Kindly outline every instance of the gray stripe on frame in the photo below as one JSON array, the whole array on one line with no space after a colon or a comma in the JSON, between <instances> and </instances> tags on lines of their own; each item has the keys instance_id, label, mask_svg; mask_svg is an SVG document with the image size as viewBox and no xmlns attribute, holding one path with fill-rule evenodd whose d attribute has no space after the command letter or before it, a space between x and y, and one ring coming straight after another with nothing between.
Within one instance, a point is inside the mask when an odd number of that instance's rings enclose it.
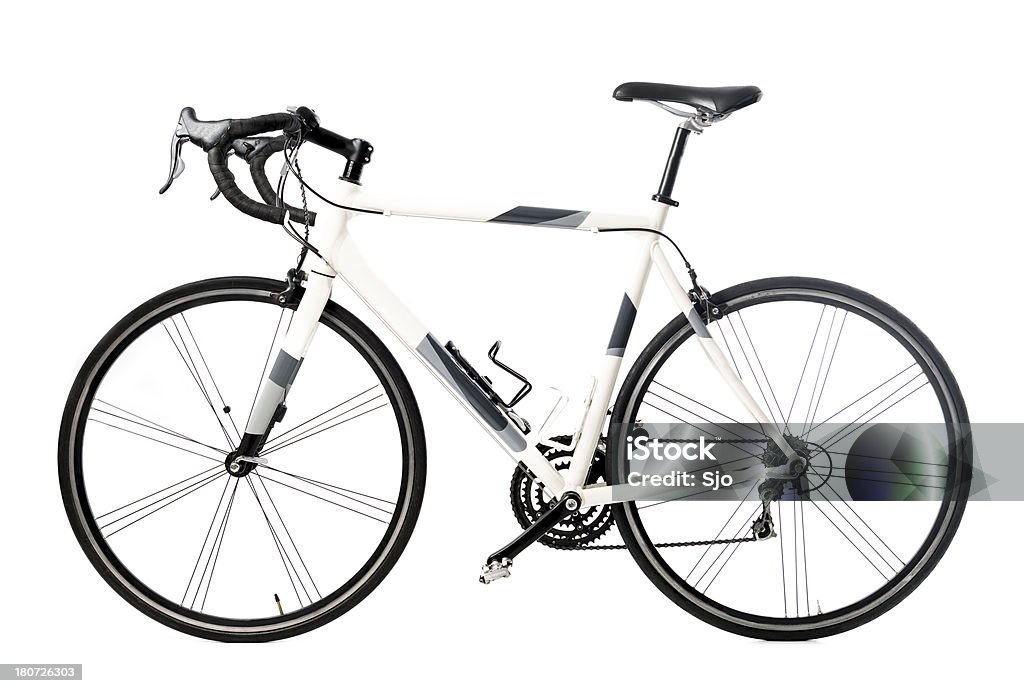
<instances>
[{"instance_id":1,"label":"gray stripe on frame","mask_svg":"<svg viewBox=\"0 0 1024 693\"><path fill-rule=\"evenodd\" d=\"M624 293L610 340L606 351L607 355L620 356L624 354L636 315L636 308L628 295Z\"/></svg>"},{"instance_id":2,"label":"gray stripe on frame","mask_svg":"<svg viewBox=\"0 0 1024 693\"><path fill-rule=\"evenodd\" d=\"M261 390L248 421L246 428L246 434L253 434L261 436L267 432L272 418L276 412L280 403L284 401L286 393L286 388L274 382L267 382Z\"/></svg>"},{"instance_id":3,"label":"gray stripe on frame","mask_svg":"<svg viewBox=\"0 0 1024 693\"><path fill-rule=\"evenodd\" d=\"M578 211L570 215L546 222L542 222L536 225L549 226L563 228L578 228L589 215L589 211Z\"/></svg>"},{"instance_id":4,"label":"gray stripe on frame","mask_svg":"<svg viewBox=\"0 0 1024 693\"><path fill-rule=\"evenodd\" d=\"M270 373L269 378L272 382L283 388L288 388L293 383L302 360L295 358L283 350L280 350Z\"/></svg>"},{"instance_id":5,"label":"gray stripe on frame","mask_svg":"<svg viewBox=\"0 0 1024 693\"><path fill-rule=\"evenodd\" d=\"M534 225L540 225L565 228L577 228L589 214L589 211L525 206L518 206L488 221L498 223Z\"/></svg>"}]
</instances>

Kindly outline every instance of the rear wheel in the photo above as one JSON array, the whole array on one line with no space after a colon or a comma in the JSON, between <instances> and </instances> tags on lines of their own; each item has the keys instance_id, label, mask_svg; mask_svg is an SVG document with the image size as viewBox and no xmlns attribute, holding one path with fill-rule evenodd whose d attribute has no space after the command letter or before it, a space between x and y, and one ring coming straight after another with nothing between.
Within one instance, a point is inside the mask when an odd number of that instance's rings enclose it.
<instances>
[{"instance_id":1,"label":"rear wheel","mask_svg":"<svg viewBox=\"0 0 1024 693\"><path fill-rule=\"evenodd\" d=\"M266 641L297 635L334 619L366 597L388 573L406 545L419 513L425 481L425 449L421 418L409 384L387 348L356 317L330 302L289 396L287 417L273 430L261 455L266 462L240 471L231 458L260 385L288 327L297 302L278 304L284 283L258 278L223 278L189 284L156 297L129 314L104 337L82 367L67 402L59 440L59 477L67 514L82 548L104 579L132 605L158 621L192 635L226 641Z\"/></svg>"},{"instance_id":2,"label":"rear wheel","mask_svg":"<svg viewBox=\"0 0 1024 693\"><path fill-rule=\"evenodd\" d=\"M611 483L625 483L639 465L628 456L628 434L684 429L726 441L738 430L749 429L744 443L719 442L719 450L731 451L735 470L755 468L756 478L728 500L623 503L613 506L616 523L633 557L656 586L679 606L713 625L738 634L773 640L803 640L842 632L874 619L906 597L937 564L958 527L969 491L971 468L969 447L962 444L969 430L968 415L957 384L938 351L916 326L886 303L846 285L806 278L776 278L736 285L711 297L721 313L708 327L753 395L798 451L805 450L810 466L801 476L778 485L767 501L777 535L767 541L734 542L751 535L751 525L764 509L764 468L777 463L777 449L751 421L710 366L684 315L673 320L646 347L624 382L614 408L608 469ZM669 542L713 540L724 543L689 547L668 547ZM702 467L716 472L715 462Z\"/></svg>"}]
</instances>

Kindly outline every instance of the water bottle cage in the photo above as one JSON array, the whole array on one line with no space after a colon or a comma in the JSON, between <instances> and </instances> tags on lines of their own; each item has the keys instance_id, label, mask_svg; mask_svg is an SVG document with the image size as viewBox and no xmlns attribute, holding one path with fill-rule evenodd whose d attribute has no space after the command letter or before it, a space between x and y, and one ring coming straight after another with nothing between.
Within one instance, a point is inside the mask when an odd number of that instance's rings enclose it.
<instances>
[{"instance_id":1,"label":"water bottle cage","mask_svg":"<svg viewBox=\"0 0 1024 693\"><path fill-rule=\"evenodd\" d=\"M505 401L497 392L490 378L478 372L459 351L453 342L449 341L445 347L455 361L471 380L481 389L491 402L503 411L525 432L529 432L530 428L529 424L514 413L513 407L523 400L532 390L532 384L522 375L497 359L497 355L501 345L500 340L495 342L489 350L487 355L491 362L520 382L522 386L509 401Z\"/></svg>"}]
</instances>

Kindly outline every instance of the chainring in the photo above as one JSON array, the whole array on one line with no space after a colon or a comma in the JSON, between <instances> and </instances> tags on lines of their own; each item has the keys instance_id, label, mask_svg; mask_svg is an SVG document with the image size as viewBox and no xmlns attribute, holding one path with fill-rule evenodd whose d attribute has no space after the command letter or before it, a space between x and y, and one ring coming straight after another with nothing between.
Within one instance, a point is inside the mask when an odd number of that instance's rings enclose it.
<instances>
[{"instance_id":1,"label":"chainring","mask_svg":"<svg viewBox=\"0 0 1024 693\"><path fill-rule=\"evenodd\" d=\"M610 505L601 505L583 509L565 519L540 538L539 542L552 548L569 550L577 549L592 543L608 532L614 523ZM554 500L545 497L542 484L520 465L516 469L511 479L510 498L513 511L520 526L525 529L534 524L540 516L554 505ZM537 447L558 470L568 469L573 453L541 445ZM595 453L595 458L587 479L588 485L603 480L605 456L602 444ZM572 436L557 436L554 441L563 444L570 444Z\"/></svg>"}]
</instances>

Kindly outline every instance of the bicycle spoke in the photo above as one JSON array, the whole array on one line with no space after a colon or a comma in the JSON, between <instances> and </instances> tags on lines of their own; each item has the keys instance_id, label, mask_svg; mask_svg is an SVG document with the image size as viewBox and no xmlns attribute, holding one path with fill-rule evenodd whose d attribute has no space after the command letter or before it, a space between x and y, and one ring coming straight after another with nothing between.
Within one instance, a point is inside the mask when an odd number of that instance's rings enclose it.
<instances>
[{"instance_id":1,"label":"bicycle spoke","mask_svg":"<svg viewBox=\"0 0 1024 693\"><path fill-rule=\"evenodd\" d=\"M282 564L295 594L299 606L301 607L303 603L294 579L292 572L293 570L297 576L293 563L291 563L290 558L286 558L281 541L273 527L262 501L259 497L256 491L255 486L248 475L246 479L264 517ZM306 594L307 600L311 602L308 593L303 584L303 590Z\"/></svg>"},{"instance_id":2,"label":"bicycle spoke","mask_svg":"<svg viewBox=\"0 0 1024 693\"><path fill-rule=\"evenodd\" d=\"M800 500L799 505L801 529L801 535L803 554L804 580L804 589L807 613L807 617L811 615L810 609L809 592L809 577L807 561L806 531L805 528L805 513L803 505L804 502L811 502Z\"/></svg>"},{"instance_id":3,"label":"bicycle spoke","mask_svg":"<svg viewBox=\"0 0 1024 693\"><path fill-rule=\"evenodd\" d=\"M216 566L222 547L228 523L233 507L238 485L239 478L235 477L230 497L213 546L204 568L203 575L206 579L206 586L203 592L203 598L199 609L200 613L204 610ZM197 589L190 608L193 608L198 597L199 590ZM201 577L199 587L202 588L203 581ZM207 570L209 570L209 574L207 578Z\"/></svg>"},{"instance_id":4,"label":"bicycle spoke","mask_svg":"<svg viewBox=\"0 0 1024 693\"><path fill-rule=\"evenodd\" d=\"M125 504L93 518L97 521L119 511L127 508L135 504L149 499L173 488L179 486L195 479L209 474L215 470L221 469L221 465L217 465L203 471L147 495ZM160 502L161 498L154 502Z\"/></svg>"},{"instance_id":5,"label":"bicycle spoke","mask_svg":"<svg viewBox=\"0 0 1024 693\"><path fill-rule=\"evenodd\" d=\"M878 557L887 568L894 573L898 571L881 552L856 526L831 499L829 499L819 487L816 491L836 513ZM833 487L826 480L823 485L827 487L837 496L838 501L863 525L900 564L907 565L900 557L861 516L853 507L849 505ZM851 538L836 525L837 530L844 534L850 543L856 545ZM881 573L883 572L861 551L862 555Z\"/></svg>"},{"instance_id":6,"label":"bicycle spoke","mask_svg":"<svg viewBox=\"0 0 1024 693\"><path fill-rule=\"evenodd\" d=\"M355 399L369 392L375 388L380 386L378 383L329 408L293 427L269 439L264 445L271 446L276 442L297 431L317 419L340 408ZM322 422L313 426L314 430L317 426L327 422ZM335 416L341 416L348 412L343 412Z\"/></svg>"},{"instance_id":7,"label":"bicycle spoke","mask_svg":"<svg viewBox=\"0 0 1024 693\"><path fill-rule=\"evenodd\" d=\"M870 459L874 459L894 462L945 468L948 468L948 464L944 464L899 458L895 458L884 456L871 455L863 453L858 453L854 454L829 448L823 448L827 455L848 456L853 456ZM945 478L946 474L941 476ZM916 473L914 475L921 475Z\"/></svg>"},{"instance_id":8,"label":"bicycle spoke","mask_svg":"<svg viewBox=\"0 0 1024 693\"><path fill-rule=\"evenodd\" d=\"M734 366L737 376L742 380L741 372L730 345L721 326L721 321L719 320L711 324L717 326L721 336L722 341L725 345Z\"/></svg>"},{"instance_id":9,"label":"bicycle spoke","mask_svg":"<svg viewBox=\"0 0 1024 693\"><path fill-rule=\"evenodd\" d=\"M762 396L766 409L770 407L769 406L760 383L754 372L741 341L740 341L735 329L729 320L730 327L738 346L748 365L751 374ZM736 360L723 329L720 325L721 321L716 321L715 324L719 324L719 330L732 360L734 365L736 375L742 381L746 382ZM763 423L757 422L762 435L767 435ZM726 315L727 321L730 317ZM770 411L769 418L772 418ZM751 399L753 397L751 392Z\"/></svg>"},{"instance_id":10,"label":"bicycle spoke","mask_svg":"<svg viewBox=\"0 0 1024 693\"><path fill-rule=\"evenodd\" d=\"M848 312L844 312L842 320L840 324L836 339L833 344L827 367L821 383L821 387L818 393L817 400L807 422L804 422L804 428L811 426L820 406L826 383L830 374L839 342L842 336L846 321L849 314ZM826 349L829 344L826 342ZM812 390L812 399L814 394Z\"/></svg>"},{"instance_id":11,"label":"bicycle spoke","mask_svg":"<svg viewBox=\"0 0 1024 693\"><path fill-rule=\"evenodd\" d=\"M769 390L776 408L779 414L779 420L784 420L784 415L773 388L762 363L758 352L747 327L741 311L736 314L746 336L765 383ZM765 399L768 409L769 415L775 418L771 411L771 407L766 398Z\"/></svg>"},{"instance_id":12,"label":"bicycle spoke","mask_svg":"<svg viewBox=\"0 0 1024 693\"><path fill-rule=\"evenodd\" d=\"M171 342L193 379L214 416L224 436L229 448L234 449L235 445L226 429L208 392L200 377L199 372L188 350L181 332L172 316L170 321L179 337L180 343L174 339L170 329L165 322L161 324Z\"/></svg>"},{"instance_id":13,"label":"bicycle spoke","mask_svg":"<svg viewBox=\"0 0 1024 693\"><path fill-rule=\"evenodd\" d=\"M791 420L793 410L800 391L801 386L816 342L827 306L823 305L808 351L793 397L791 401L791 405L785 418L785 422L788 430L788 425Z\"/></svg>"},{"instance_id":14,"label":"bicycle spoke","mask_svg":"<svg viewBox=\"0 0 1024 693\"><path fill-rule=\"evenodd\" d=\"M203 353L196 339L186 316L182 312L181 319L185 326L191 340L210 381L213 386L221 405L221 411L226 414L238 439L242 437L231 413L231 408L227 403L210 369Z\"/></svg>"},{"instance_id":15,"label":"bicycle spoke","mask_svg":"<svg viewBox=\"0 0 1024 693\"><path fill-rule=\"evenodd\" d=\"M357 514L382 523L386 524L386 521L329 499L324 498L309 491L304 490L268 476L265 477L258 475L260 478L291 489L298 492L350 511Z\"/></svg>"},{"instance_id":16,"label":"bicycle spoke","mask_svg":"<svg viewBox=\"0 0 1024 693\"><path fill-rule=\"evenodd\" d=\"M839 527L817 504L812 502L812 506L822 514L825 518L850 544L867 562L873 569L877 571L884 581L888 579L884 573L875 565L852 539L841 529Z\"/></svg>"},{"instance_id":17,"label":"bicycle spoke","mask_svg":"<svg viewBox=\"0 0 1024 693\"><path fill-rule=\"evenodd\" d=\"M782 586L784 609L784 617L788 618L788 599L786 583L786 575L784 555L784 547L785 543L782 529L783 515L781 501L777 501L778 516L777 531L777 537L779 541L780 551Z\"/></svg>"},{"instance_id":18,"label":"bicycle spoke","mask_svg":"<svg viewBox=\"0 0 1024 693\"><path fill-rule=\"evenodd\" d=\"M728 518L712 539L718 540L726 530L728 526L752 493L755 487L753 484L746 494L737 504ZM688 573L685 579L688 581L697 567L710 551L713 545L709 544Z\"/></svg>"},{"instance_id":19,"label":"bicycle spoke","mask_svg":"<svg viewBox=\"0 0 1024 693\"><path fill-rule=\"evenodd\" d=\"M936 490L942 490L946 487L922 483L917 483L913 481L898 481L894 480L873 478L865 476L851 476L844 474L837 474L835 473L828 476L834 479L848 479L851 481L860 481L869 482L873 484L879 483L891 486L904 486L908 488L932 488Z\"/></svg>"},{"instance_id":20,"label":"bicycle spoke","mask_svg":"<svg viewBox=\"0 0 1024 693\"><path fill-rule=\"evenodd\" d=\"M192 572L179 605L183 606L197 574L201 560L206 552L206 548L209 543L212 532L217 519L220 515L220 511L226 497L229 486L231 485L232 478L230 474L226 480L206 533ZM197 592L201 585L202 579L200 579L200 583L197 587ZM193 605L195 600L193 597L192 603Z\"/></svg>"},{"instance_id":21,"label":"bicycle spoke","mask_svg":"<svg viewBox=\"0 0 1024 693\"><path fill-rule=\"evenodd\" d=\"M816 375L808 401L808 405L804 420L801 426L800 436L805 436L808 425L807 421L814 403L815 395L817 391L828 349L838 310L834 308L831 318L822 349L821 356L816 371Z\"/></svg>"},{"instance_id":22,"label":"bicycle spoke","mask_svg":"<svg viewBox=\"0 0 1024 693\"><path fill-rule=\"evenodd\" d=\"M836 494L837 498L878 540L889 552L898 561L904 566L907 564L900 557L856 511L853 507L848 504L842 497L819 473L815 472L816 475L823 480L825 485L834 493ZM881 553L872 545L873 550L878 554L881 559ZM824 493L818 488L818 493L824 497ZM844 518L852 527L853 525L848 518ZM864 541L870 545L870 542Z\"/></svg>"},{"instance_id":23,"label":"bicycle spoke","mask_svg":"<svg viewBox=\"0 0 1024 693\"><path fill-rule=\"evenodd\" d=\"M309 581L317 595L318 599L322 598L311 573L308 568L287 526L268 489L265 484L264 477L257 472L253 472L258 479L281 526L284 530L290 544L295 554L303 568ZM297 571L295 576L299 577Z\"/></svg>"},{"instance_id":24,"label":"bicycle spoke","mask_svg":"<svg viewBox=\"0 0 1024 693\"><path fill-rule=\"evenodd\" d=\"M108 539L127 528L132 526L144 519L188 496L204 487L221 476L222 472L217 471L210 476L182 489L167 497L172 499L163 505L160 505L149 512L135 519L131 522L103 536ZM165 500L165 498L150 503L115 520L110 521L99 527L101 531L106 528L141 512Z\"/></svg>"},{"instance_id":25,"label":"bicycle spoke","mask_svg":"<svg viewBox=\"0 0 1024 693\"><path fill-rule=\"evenodd\" d=\"M880 474L897 475L908 478L912 476L917 477L924 477L942 479L948 479L947 474L932 474L920 472L898 470L880 469L855 469L853 473L872 474ZM861 455L857 454L855 457L864 457L870 459L876 459L895 462L905 462L913 464L928 464L926 463L918 463L907 460L898 460L876 456ZM823 470L827 472L833 468L811 464L809 467L815 470ZM851 471L847 468L842 468L837 471L845 473ZM849 453L834 453L837 454L844 454L849 455Z\"/></svg>"},{"instance_id":26,"label":"bicycle spoke","mask_svg":"<svg viewBox=\"0 0 1024 693\"><path fill-rule=\"evenodd\" d=\"M797 618L799 617L800 601L800 566L798 544L797 517L797 506L801 501L797 498L791 502L792 508L792 526L794 558L794 579L795 597L794 601Z\"/></svg>"},{"instance_id":27,"label":"bicycle spoke","mask_svg":"<svg viewBox=\"0 0 1024 693\"><path fill-rule=\"evenodd\" d=\"M852 424L847 424L825 441L816 443L820 447L825 448L830 445L834 445L839 442L899 404L929 384L927 380L926 381L887 406L881 410L872 415L866 420L857 424L856 427L838 437L839 433L845 430ZM924 373L921 373L903 385L895 392L888 396L875 407L883 405L886 400L902 391L904 387L908 386L918 377ZM812 454L811 459L820 453L820 451ZM864 414L870 413L870 410Z\"/></svg>"},{"instance_id":28,"label":"bicycle spoke","mask_svg":"<svg viewBox=\"0 0 1024 693\"><path fill-rule=\"evenodd\" d=\"M279 451L296 443L301 442L351 421L388 406L389 402L385 402L373 408L314 431L286 442L281 443L268 450L264 450L262 454L267 455ZM355 410L384 395L378 395L370 400L348 410L330 420L333 421L341 416Z\"/></svg>"},{"instance_id":29,"label":"bicycle spoke","mask_svg":"<svg viewBox=\"0 0 1024 693\"><path fill-rule=\"evenodd\" d=\"M177 439L192 443L223 455L228 455L227 451L212 445L207 444L158 424L116 406L108 404L97 399L96 402L102 405L122 412L130 416L125 416L93 406L90 413L99 413L124 422L133 424L143 428L167 435Z\"/></svg>"},{"instance_id":30,"label":"bicycle spoke","mask_svg":"<svg viewBox=\"0 0 1024 693\"><path fill-rule=\"evenodd\" d=\"M729 554L709 581L700 592L705 595L721 573L739 548L740 544L736 543L731 545L723 545L722 549L711 563L708 568L696 582L691 584L696 588L718 560L729 550ZM732 538L736 539L748 524L752 522L756 514L761 511L761 507L757 506L750 514L744 523L737 530Z\"/></svg>"},{"instance_id":31,"label":"bicycle spoke","mask_svg":"<svg viewBox=\"0 0 1024 693\"><path fill-rule=\"evenodd\" d=\"M657 381L652 381L652 383L666 389L675 394L732 422L740 425L762 436L762 431L739 421L731 417L676 390ZM705 417L698 417L703 419L710 423L716 423ZM677 404L677 406L685 411L690 411ZM660 398L670 401L666 398L662 397ZM658 394L650 393L660 397ZM700 416L698 415L694 413L695 416Z\"/></svg>"},{"instance_id":32,"label":"bicycle spoke","mask_svg":"<svg viewBox=\"0 0 1024 693\"><path fill-rule=\"evenodd\" d=\"M94 422L102 425L128 433L160 444L169 447L206 459L221 462L217 458L182 447L178 446L156 438L119 426L89 416L88 421Z\"/></svg>"},{"instance_id":33,"label":"bicycle spoke","mask_svg":"<svg viewBox=\"0 0 1024 693\"><path fill-rule=\"evenodd\" d=\"M308 477L295 474L264 464L260 468L288 476L295 479L300 480L326 491L333 493L352 501L362 504L379 511L391 514L393 511L386 508L382 508L354 496L360 496L374 500L384 504L395 506L394 502L325 482L316 480Z\"/></svg>"},{"instance_id":34,"label":"bicycle spoke","mask_svg":"<svg viewBox=\"0 0 1024 693\"><path fill-rule=\"evenodd\" d=\"M894 375L884 381L845 406L806 431L804 435L807 436L816 429L857 404L883 387L894 380L899 377L918 364L912 363Z\"/></svg>"},{"instance_id":35,"label":"bicycle spoke","mask_svg":"<svg viewBox=\"0 0 1024 693\"><path fill-rule=\"evenodd\" d=\"M652 403L645 398L642 403L700 432L709 437L716 438L719 436L664 409ZM739 446L742 445L752 445L758 448L758 452L752 454L755 456L764 451L765 447L753 441L747 442L721 441L722 444L731 446L744 453L750 453L750 451ZM672 403L673 405L690 413L694 413L677 404ZM656 393L647 393L660 398Z\"/></svg>"}]
</instances>

